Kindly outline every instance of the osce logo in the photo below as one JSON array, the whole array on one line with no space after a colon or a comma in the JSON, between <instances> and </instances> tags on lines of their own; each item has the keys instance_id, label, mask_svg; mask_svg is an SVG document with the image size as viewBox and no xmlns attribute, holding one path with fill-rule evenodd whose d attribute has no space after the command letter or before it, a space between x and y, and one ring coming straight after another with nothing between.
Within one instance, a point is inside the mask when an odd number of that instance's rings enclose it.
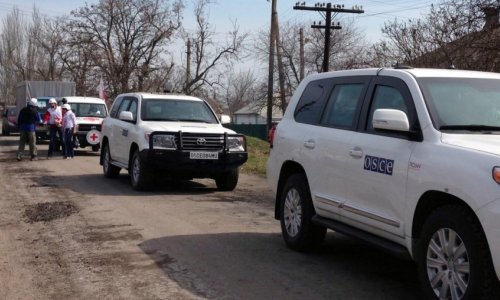
<instances>
[{"instance_id":1,"label":"osce logo","mask_svg":"<svg viewBox=\"0 0 500 300\"><path fill-rule=\"evenodd\" d=\"M384 158L371 156L366 155L364 161L364 169L367 170L374 172L390 175L392 176L394 164L394 160L392 160Z\"/></svg>"}]
</instances>

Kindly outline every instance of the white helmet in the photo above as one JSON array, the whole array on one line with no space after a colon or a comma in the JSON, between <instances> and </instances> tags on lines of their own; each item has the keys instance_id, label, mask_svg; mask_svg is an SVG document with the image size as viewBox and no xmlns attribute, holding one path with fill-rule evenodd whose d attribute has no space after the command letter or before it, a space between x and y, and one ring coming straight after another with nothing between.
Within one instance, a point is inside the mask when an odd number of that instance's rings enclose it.
<instances>
[{"instance_id":1,"label":"white helmet","mask_svg":"<svg viewBox=\"0 0 500 300\"><path fill-rule=\"evenodd\" d=\"M36 98L32 98L28 101L28 105L33 106L37 106L37 100Z\"/></svg>"},{"instance_id":2,"label":"white helmet","mask_svg":"<svg viewBox=\"0 0 500 300\"><path fill-rule=\"evenodd\" d=\"M71 110L71 108L69 104L64 104L63 106L62 104L62 109Z\"/></svg>"},{"instance_id":3,"label":"white helmet","mask_svg":"<svg viewBox=\"0 0 500 300\"><path fill-rule=\"evenodd\" d=\"M54 98L50 98L48 103L50 104L55 103L53 104L57 104L57 102Z\"/></svg>"}]
</instances>

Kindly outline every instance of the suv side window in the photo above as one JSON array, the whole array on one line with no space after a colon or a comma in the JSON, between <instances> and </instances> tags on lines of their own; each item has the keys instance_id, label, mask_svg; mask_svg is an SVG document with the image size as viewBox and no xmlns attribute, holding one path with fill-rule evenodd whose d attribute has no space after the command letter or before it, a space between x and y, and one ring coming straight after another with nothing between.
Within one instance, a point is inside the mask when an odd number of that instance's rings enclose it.
<instances>
[{"instance_id":1,"label":"suv side window","mask_svg":"<svg viewBox=\"0 0 500 300\"><path fill-rule=\"evenodd\" d=\"M117 113L117 117L119 116L122 111L128 111L132 112L134 121L132 122L135 122L137 114L137 99L133 97L125 97L121 103L120 104Z\"/></svg>"},{"instance_id":2,"label":"suv side window","mask_svg":"<svg viewBox=\"0 0 500 300\"><path fill-rule=\"evenodd\" d=\"M375 89L368 119L367 128L368 131L374 131L372 121L374 110L383 108L387 109L395 109L400 110L404 112L408 115L408 109L403 96L399 90L393 87L389 86L381 85L376 85Z\"/></svg>"},{"instance_id":3,"label":"suv side window","mask_svg":"<svg viewBox=\"0 0 500 300\"><path fill-rule=\"evenodd\" d=\"M133 100L130 104L128 111L132 112L133 118L133 122L135 123L137 119L137 108L138 106L137 101L138 100L134 99Z\"/></svg>"},{"instance_id":4,"label":"suv side window","mask_svg":"<svg viewBox=\"0 0 500 300\"><path fill-rule=\"evenodd\" d=\"M294 111L295 120L300 123L313 124L317 124L319 120L324 103L330 91L332 83L332 79L323 79L319 80L311 81L305 88L299 101L297 104L295 112Z\"/></svg>"},{"instance_id":5,"label":"suv side window","mask_svg":"<svg viewBox=\"0 0 500 300\"><path fill-rule=\"evenodd\" d=\"M115 100L112 106L110 113L110 117L114 118L118 118L118 114L117 113L123 99L124 98L119 98Z\"/></svg>"},{"instance_id":6,"label":"suv side window","mask_svg":"<svg viewBox=\"0 0 500 300\"><path fill-rule=\"evenodd\" d=\"M328 102L321 120L321 124L329 126L344 128L353 128L357 119L357 114L360 104L361 96L365 85L360 83L354 84L340 84L335 86Z\"/></svg>"},{"instance_id":7,"label":"suv side window","mask_svg":"<svg viewBox=\"0 0 500 300\"><path fill-rule=\"evenodd\" d=\"M423 137L422 137L416 112L412 97L406 83L400 79L392 77L379 76L373 82L369 90L369 101L364 104L362 116L365 120L361 120L363 130L370 133L408 139L417 140L421 141ZM413 132L411 136L404 132L390 132L375 130L373 127L372 120L374 111L380 108L396 109L405 112L408 118L410 126L410 130Z\"/></svg>"}]
</instances>

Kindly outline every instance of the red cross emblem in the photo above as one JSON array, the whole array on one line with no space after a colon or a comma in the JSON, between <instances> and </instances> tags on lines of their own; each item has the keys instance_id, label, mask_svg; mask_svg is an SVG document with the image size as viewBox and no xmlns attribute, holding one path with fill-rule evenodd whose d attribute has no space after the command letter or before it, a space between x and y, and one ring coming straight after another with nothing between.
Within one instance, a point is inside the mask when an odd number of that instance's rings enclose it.
<instances>
[{"instance_id":1,"label":"red cross emblem","mask_svg":"<svg viewBox=\"0 0 500 300\"><path fill-rule=\"evenodd\" d=\"M92 133L92 135L90 137L91 140L95 142L99 137L99 136L94 133Z\"/></svg>"},{"instance_id":2,"label":"red cross emblem","mask_svg":"<svg viewBox=\"0 0 500 300\"><path fill-rule=\"evenodd\" d=\"M100 141L101 134L100 133L98 130L91 130L87 133L86 137L87 141L90 145L97 145Z\"/></svg>"}]
</instances>

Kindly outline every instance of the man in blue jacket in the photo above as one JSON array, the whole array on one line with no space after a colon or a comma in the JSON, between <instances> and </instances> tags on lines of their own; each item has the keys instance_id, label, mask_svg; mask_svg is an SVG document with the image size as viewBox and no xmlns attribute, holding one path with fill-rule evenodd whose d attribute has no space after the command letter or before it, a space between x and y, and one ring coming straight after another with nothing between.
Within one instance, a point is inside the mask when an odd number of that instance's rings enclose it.
<instances>
[{"instance_id":1,"label":"man in blue jacket","mask_svg":"<svg viewBox=\"0 0 500 300\"><path fill-rule=\"evenodd\" d=\"M42 121L40 115L37 110L37 98L32 98L28 101L28 105L21 110L18 117L18 124L20 132L20 136L19 145L17 156L17 160L20 161L22 160L22 155L24 151L25 145L27 142L29 145L29 149L32 161L37 159L36 137L35 132L35 126L37 122L39 123Z\"/></svg>"}]
</instances>

